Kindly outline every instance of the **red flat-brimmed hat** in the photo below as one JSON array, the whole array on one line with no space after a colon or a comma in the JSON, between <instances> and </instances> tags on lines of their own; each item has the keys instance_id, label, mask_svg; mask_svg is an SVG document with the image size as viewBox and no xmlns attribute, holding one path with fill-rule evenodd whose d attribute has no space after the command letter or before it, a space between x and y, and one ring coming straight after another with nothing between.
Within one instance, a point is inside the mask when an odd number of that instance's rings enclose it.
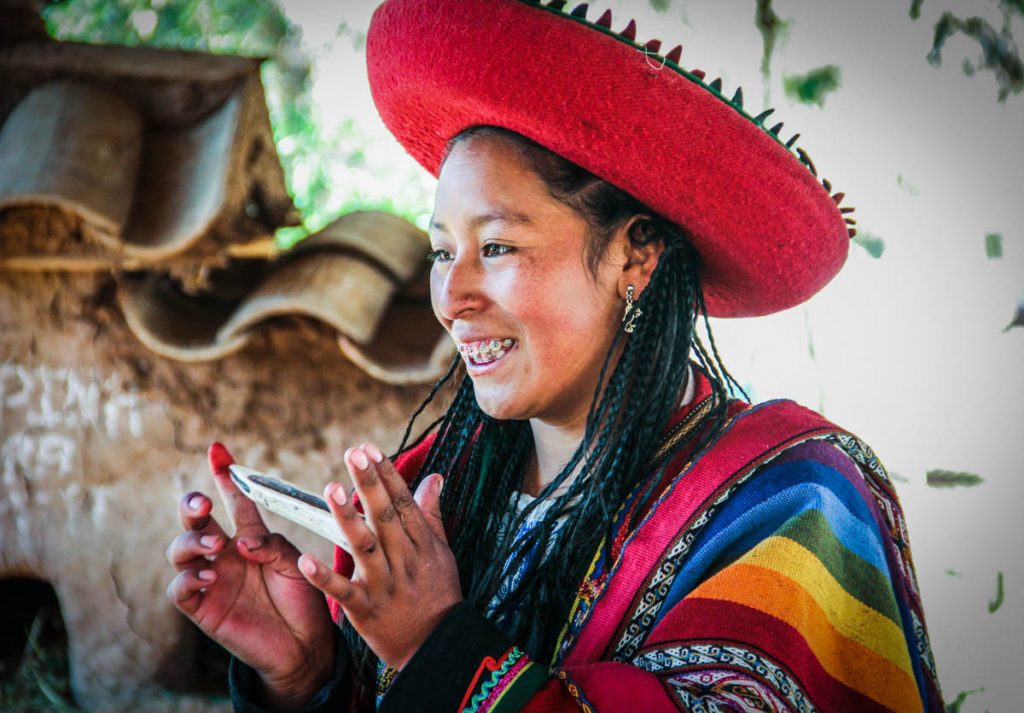
<instances>
[{"instance_id":1,"label":"red flat-brimmed hat","mask_svg":"<svg viewBox=\"0 0 1024 713\"><path fill-rule=\"evenodd\" d=\"M771 110L752 116L744 110L741 89L727 97L719 80L706 82L703 70L682 68L680 46L660 55L660 41L638 42L632 20L621 32L613 31L610 11L588 21L586 3L570 11L562 0L542 4L525 0L387 0L375 11L366 43L371 92L384 123L415 159L436 177L449 140L466 128L479 125L501 126L526 136L636 197L660 214L684 227L701 257L701 278L709 314L722 317L761 316L797 305L816 293L838 272L846 258L852 222L827 180L820 180L807 152L778 136L783 124L765 125Z\"/></svg>"}]
</instances>

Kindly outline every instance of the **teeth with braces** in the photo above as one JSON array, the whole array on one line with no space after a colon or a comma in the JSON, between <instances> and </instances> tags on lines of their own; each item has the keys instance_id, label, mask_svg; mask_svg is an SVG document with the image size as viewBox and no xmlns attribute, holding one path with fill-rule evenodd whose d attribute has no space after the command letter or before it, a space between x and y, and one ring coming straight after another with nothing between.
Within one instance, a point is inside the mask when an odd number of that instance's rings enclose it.
<instances>
[{"instance_id":1,"label":"teeth with braces","mask_svg":"<svg viewBox=\"0 0 1024 713\"><path fill-rule=\"evenodd\" d=\"M506 338L502 340L495 339L460 345L458 349L474 363L480 364L493 362L507 354L506 350L514 344L514 340Z\"/></svg>"}]
</instances>

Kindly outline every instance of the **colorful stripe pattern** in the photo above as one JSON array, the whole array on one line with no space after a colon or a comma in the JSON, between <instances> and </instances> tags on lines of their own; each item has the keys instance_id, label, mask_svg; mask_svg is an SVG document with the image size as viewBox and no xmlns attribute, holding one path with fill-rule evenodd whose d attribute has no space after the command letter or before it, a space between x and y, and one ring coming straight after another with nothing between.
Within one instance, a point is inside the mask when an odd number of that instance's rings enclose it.
<instances>
[{"instance_id":1,"label":"colorful stripe pattern","mask_svg":"<svg viewBox=\"0 0 1024 713\"><path fill-rule=\"evenodd\" d=\"M712 462L700 463L709 453L697 455L627 541L610 574L600 570L599 557L583 585L556 664L570 671L588 660L623 661L655 674L683 710L942 710L910 555L905 522L887 474L867 445L792 402L774 402L749 409L734 419L716 445Z\"/></svg>"},{"instance_id":2,"label":"colorful stripe pattern","mask_svg":"<svg viewBox=\"0 0 1024 713\"><path fill-rule=\"evenodd\" d=\"M509 649L493 649L463 686L463 710L484 713L520 710L535 713L575 710L793 711L943 711L902 513L884 468L866 445L809 410L784 401L738 408L717 441L699 454L682 454L662 495L632 530L627 527L634 504L627 500L620 512L620 529L598 552L583 582L550 670ZM493 625L478 613L460 623L463 638L483 637Z\"/></svg>"},{"instance_id":3,"label":"colorful stripe pattern","mask_svg":"<svg viewBox=\"0 0 1024 713\"><path fill-rule=\"evenodd\" d=\"M497 661L486 659L471 684L459 709L463 713L501 713L520 710L525 702L548 678L548 672L536 665L518 647L512 647ZM485 668L490 672L487 677L482 676Z\"/></svg>"}]
</instances>

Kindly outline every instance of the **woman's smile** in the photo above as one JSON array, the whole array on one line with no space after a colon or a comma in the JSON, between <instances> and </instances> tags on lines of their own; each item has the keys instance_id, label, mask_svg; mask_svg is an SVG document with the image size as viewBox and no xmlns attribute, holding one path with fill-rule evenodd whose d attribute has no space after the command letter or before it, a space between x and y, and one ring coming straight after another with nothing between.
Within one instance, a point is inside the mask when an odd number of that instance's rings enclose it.
<instances>
[{"instance_id":1,"label":"woman's smile","mask_svg":"<svg viewBox=\"0 0 1024 713\"><path fill-rule=\"evenodd\" d=\"M477 375L487 372L515 348L515 340L511 338L489 338L460 341L458 347L460 353L463 357L471 374Z\"/></svg>"},{"instance_id":2,"label":"woman's smile","mask_svg":"<svg viewBox=\"0 0 1024 713\"><path fill-rule=\"evenodd\" d=\"M479 408L494 418L523 420L537 418L552 424L585 420L609 346L619 322L621 306L618 283L621 266L611 252L594 272L584 261L589 226L575 211L553 198L516 149L500 139L480 137L456 145L440 172L434 215L429 229L432 248L431 295L436 316L454 339L472 381Z\"/></svg>"}]
</instances>

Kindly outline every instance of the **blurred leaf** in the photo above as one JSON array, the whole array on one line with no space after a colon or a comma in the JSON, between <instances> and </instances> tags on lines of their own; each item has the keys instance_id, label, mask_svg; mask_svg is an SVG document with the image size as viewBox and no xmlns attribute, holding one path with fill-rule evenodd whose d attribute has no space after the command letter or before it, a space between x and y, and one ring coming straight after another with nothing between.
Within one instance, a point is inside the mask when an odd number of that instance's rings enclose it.
<instances>
[{"instance_id":1,"label":"blurred leaf","mask_svg":"<svg viewBox=\"0 0 1024 713\"><path fill-rule=\"evenodd\" d=\"M960 713L962 707L968 696L984 691L984 686L979 688L966 691L961 691L953 701L947 704L946 709L946 713Z\"/></svg>"},{"instance_id":2,"label":"blurred leaf","mask_svg":"<svg viewBox=\"0 0 1024 713\"><path fill-rule=\"evenodd\" d=\"M755 24L762 35L763 45L761 68L762 76L768 81L770 74L770 63L777 40L788 31L789 22L781 20L774 10L771 0L756 0Z\"/></svg>"},{"instance_id":3,"label":"blurred leaf","mask_svg":"<svg viewBox=\"0 0 1024 713\"><path fill-rule=\"evenodd\" d=\"M889 470L889 475L894 482L909 483L910 479L894 471Z\"/></svg>"},{"instance_id":4,"label":"blurred leaf","mask_svg":"<svg viewBox=\"0 0 1024 713\"><path fill-rule=\"evenodd\" d=\"M989 233L985 235L986 254L989 259L1001 258L1003 255L1003 249L1002 245L1003 237L1000 233Z\"/></svg>"},{"instance_id":5,"label":"blurred leaf","mask_svg":"<svg viewBox=\"0 0 1024 713\"><path fill-rule=\"evenodd\" d=\"M273 56L286 36L294 32L291 25L274 3L269 0L182 0L157 4L147 0L76 0L49 4L43 12L48 32L57 39L109 44L142 45L258 56Z\"/></svg>"},{"instance_id":6,"label":"blurred leaf","mask_svg":"<svg viewBox=\"0 0 1024 713\"><path fill-rule=\"evenodd\" d=\"M918 19L920 16L920 9L922 4L922 0L912 0L911 6L909 11L909 15L911 19Z\"/></svg>"},{"instance_id":7,"label":"blurred leaf","mask_svg":"<svg viewBox=\"0 0 1024 713\"><path fill-rule=\"evenodd\" d=\"M649 4L655 11L660 12L665 12L669 7L671 3L671 0L649 0Z\"/></svg>"},{"instance_id":8,"label":"blurred leaf","mask_svg":"<svg viewBox=\"0 0 1024 713\"><path fill-rule=\"evenodd\" d=\"M959 572L951 568L947 568L944 573L948 576L958 578L962 578L963 575Z\"/></svg>"},{"instance_id":9,"label":"blurred leaf","mask_svg":"<svg viewBox=\"0 0 1024 713\"><path fill-rule=\"evenodd\" d=\"M817 105L823 107L826 96L840 86L841 73L839 67L835 65L828 65L811 70L805 75L789 75L784 78L784 89L787 96L800 103Z\"/></svg>"},{"instance_id":10,"label":"blurred leaf","mask_svg":"<svg viewBox=\"0 0 1024 713\"><path fill-rule=\"evenodd\" d=\"M983 478L975 473L954 471L937 469L928 471L926 477L927 484L932 487L939 488L949 488L958 486L973 487L985 482Z\"/></svg>"},{"instance_id":11,"label":"blurred leaf","mask_svg":"<svg viewBox=\"0 0 1024 713\"><path fill-rule=\"evenodd\" d=\"M282 228L277 229L274 236L277 246L283 250L287 250L294 246L294 245L310 235L310 231L304 226L287 226Z\"/></svg>"},{"instance_id":12,"label":"blurred leaf","mask_svg":"<svg viewBox=\"0 0 1024 713\"><path fill-rule=\"evenodd\" d=\"M863 248L873 257L877 259L881 257L885 248L885 243L881 238L865 231L861 231L851 240Z\"/></svg>"},{"instance_id":13,"label":"blurred leaf","mask_svg":"<svg viewBox=\"0 0 1024 713\"><path fill-rule=\"evenodd\" d=\"M1018 302L1015 315L1013 319L1003 331L1009 331L1011 328L1024 326L1024 293L1018 298Z\"/></svg>"},{"instance_id":14,"label":"blurred leaf","mask_svg":"<svg viewBox=\"0 0 1024 713\"><path fill-rule=\"evenodd\" d=\"M990 600L988 604L988 609L989 613L994 613L1002 606L1004 599L1004 580L1003 571L998 571L997 576L996 591L994 599Z\"/></svg>"},{"instance_id":15,"label":"blurred leaf","mask_svg":"<svg viewBox=\"0 0 1024 713\"><path fill-rule=\"evenodd\" d=\"M943 47L948 39L957 34L962 34L976 41L982 52L979 67L993 71L999 88L998 99L1002 103L1010 93L1019 94L1024 88L1024 63L1015 44L1010 15L1012 8L1020 12L1020 0L1002 0L1000 6L1003 12L1003 23L998 31L987 19L977 16L962 18L949 11L945 11L935 26L932 48L928 55L928 62L934 66L941 65ZM977 68L965 63L965 71L970 77Z\"/></svg>"},{"instance_id":16,"label":"blurred leaf","mask_svg":"<svg viewBox=\"0 0 1024 713\"><path fill-rule=\"evenodd\" d=\"M897 183L898 187L913 196L917 196L919 192L918 188L901 174L897 176Z\"/></svg>"}]
</instances>

